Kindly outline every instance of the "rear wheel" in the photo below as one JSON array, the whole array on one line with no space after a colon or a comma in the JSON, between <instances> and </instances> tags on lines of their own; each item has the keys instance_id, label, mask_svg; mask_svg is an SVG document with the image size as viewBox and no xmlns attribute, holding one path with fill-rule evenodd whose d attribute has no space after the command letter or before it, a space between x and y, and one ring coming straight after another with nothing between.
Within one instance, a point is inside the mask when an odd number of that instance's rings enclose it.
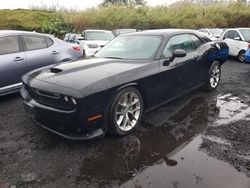
<instances>
[{"instance_id":1,"label":"rear wheel","mask_svg":"<svg viewBox=\"0 0 250 188\"><path fill-rule=\"evenodd\" d=\"M122 89L116 96L113 101L110 110L110 123L112 131L115 135L122 136L126 135L134 131L139 124L142 116L143 110L143 102L142 97L140 93L137 89L130 87L128 88Z\"/></svg>"},{"instance_id":2,"label":"rear wheel","mask_svg":"<svg viewBox=\"0 0 250 188\"><path fill-rule=\"evenodd\" d=\"M205 88L207 91L211 91L217 88L218 85L220 81L221 77L221 65L220 63L216 61L217 62L213 62L213 64L211 66L208 75L209 73L209 77L206 84L205 83Z\"/></svg>"},{"instance_id":3,"label":"rear wheel","mask_svg":"<svg viewBox=\"0 0 250 188\"><path fill-rule=\"evenodd\" d=\"M245 51L240 51L238 55L238 59L240 62L244 62L245 60Z\"/></svg>"}]
</instances>

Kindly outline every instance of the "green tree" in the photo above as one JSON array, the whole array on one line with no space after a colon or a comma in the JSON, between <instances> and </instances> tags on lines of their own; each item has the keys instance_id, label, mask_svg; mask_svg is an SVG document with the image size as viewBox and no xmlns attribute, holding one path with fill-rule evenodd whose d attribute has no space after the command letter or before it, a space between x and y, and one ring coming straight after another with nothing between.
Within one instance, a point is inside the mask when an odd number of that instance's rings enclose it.
<instances>
[{"instance_id":1,"label":"green tree","mask_svg":"<svg viewBox=\"0 0 250 188\"><path fill-rule=\"evenodd\" d=\"M100 5L105 5L103 6L111 4L118 5L127 5L125 6L132 5L144 5L146 4L145 0L104 0L102 4Z\"/></svg>"}]
</instances>

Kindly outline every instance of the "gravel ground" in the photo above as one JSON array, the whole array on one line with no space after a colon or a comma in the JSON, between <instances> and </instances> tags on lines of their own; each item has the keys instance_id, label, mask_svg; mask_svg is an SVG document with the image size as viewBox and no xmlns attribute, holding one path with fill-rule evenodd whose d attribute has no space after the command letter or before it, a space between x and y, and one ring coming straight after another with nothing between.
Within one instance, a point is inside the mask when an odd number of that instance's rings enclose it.
<instances>
[{"instance_id":1,"label":"gravel ground","mask_svg":"<svg viewBox=\"0 0 250 188\"><path fill-rule=\"evenodd\" d=\"M206 93L202 91L195 91L167 105L145 114L141 128L133 135L121 138L108 136L85 142L69 141L48 132L37 126L25 115L19 94L8 95L0 98L0 188L17 187L41 187L45 188L60 187L148 187L166 187L170 182L169 187L212 187L231 187L225 184L211 184L207 182L216 182L215 178L210 174L201 175L190 172L195 181L193 186L186 178L189 174L167 180L166 176L174 172L180 174L191 167L184 166L192 162L188 162L189 154L185 154L185 147L192 147L189 151L198 152L205 156L204 161L200 159L206 168L197 167L201 174L206 171L205 169L214 164L214 168L227 169L222 172L228 177L233 174L237 178L239 188L250 188L250 164L250 88L249 84L250 76L250 65L236 62L231 60L223 66L222 80L217 90L211 93ZM159 164L163 164L170 169L165 176L161 175L155 176L160 169ZM157 173L147 174L148 169L155 168ZM228 182L234 185L235 181L228 178ZM193 159L193 165L198 164L198 160ZM154 182L162 183L154 186ZM205 161L211 159L210 164ZM140 177L144 177L139 183Z\"/></svg>"}]
</instances>

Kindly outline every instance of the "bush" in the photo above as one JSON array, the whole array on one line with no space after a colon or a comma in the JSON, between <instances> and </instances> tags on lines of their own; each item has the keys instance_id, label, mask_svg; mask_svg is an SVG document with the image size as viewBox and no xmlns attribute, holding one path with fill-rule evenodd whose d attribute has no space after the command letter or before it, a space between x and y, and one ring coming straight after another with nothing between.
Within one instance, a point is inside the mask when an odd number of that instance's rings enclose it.
<instances>
[{"instance_id":1,"label":"bush","mask_svg":"<svg viewBox=\"0 0 250 188\"><path fill-rule=\"evenodd\" d=\"M130 6L115 6L113 5L88 9L84 11L76 12L60 12L61 16L65 22L77 31L81 32L82 31L89 28L104 29L129 28L147 28L151 29L160 28L188 28L195 29L205 27L250 27L250 15L249 6L235 3L226 5L222 4L216 4L205 6L198 4L192 4L181 2L168 7L164 6L151 7L143 6L134 7Z\"/></svg>"},{"instance_id":2,"label":"bush","mask_svg":"<svg viewBox=\"0 0 250 188\"><path fill-rule=\"evenodd\" d=\"M138 29L145 28L151 29L164 28L185 28L196 29L206 27L217 27L221 28L232 27L250 27L250 12L249 10L250 6L235 3L226 5L224 4L216 4L205 6L198 4L191 4L182 2L180 3L176 3L168 7L166 6L149 7L145 6L118 6L112 5L104 6L100 6L96 8L91 8L84 11L75 11L63 9L59 11L54 10L50 11L42 10L0 10L0 29L14 29L43 32L52 34L61 37L67 32L81 32L86 29L106 29L111 30L119 28L134 28Z\"/></svg>"}]
</instances>

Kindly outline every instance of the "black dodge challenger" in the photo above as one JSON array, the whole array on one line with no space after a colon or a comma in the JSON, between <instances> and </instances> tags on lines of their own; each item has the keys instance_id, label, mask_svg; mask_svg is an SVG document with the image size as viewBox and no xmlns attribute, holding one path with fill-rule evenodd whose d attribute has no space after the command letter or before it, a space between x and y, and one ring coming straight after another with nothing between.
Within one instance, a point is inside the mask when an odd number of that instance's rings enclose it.
<instances>
[{"instance_id":1,"label":"black dodge challenger","mask_svg":"<svg viewBox=\"0 0 250 188\"><path fill-rule=\"evenodd\" d=\"M23 85L21 94L24 99L24 107L27 113L31 115L37 124L50 131L66 138L79 140L90 139L103 135L108 131L120 136L126 135L134 131L139 124L143 113L165 103L177 98L186 93L199 87L203 86L209 91L213 90L219 85L221 74L221 65L227 60L229 50L227 45L222 41L215 42L196 32L191 30L169 29L163 30L155 30L133 33L117 37L109 43L92 58L90 59L60 64L39 69L30 72L22 77Z\"/></svg>"}]
</instances>

